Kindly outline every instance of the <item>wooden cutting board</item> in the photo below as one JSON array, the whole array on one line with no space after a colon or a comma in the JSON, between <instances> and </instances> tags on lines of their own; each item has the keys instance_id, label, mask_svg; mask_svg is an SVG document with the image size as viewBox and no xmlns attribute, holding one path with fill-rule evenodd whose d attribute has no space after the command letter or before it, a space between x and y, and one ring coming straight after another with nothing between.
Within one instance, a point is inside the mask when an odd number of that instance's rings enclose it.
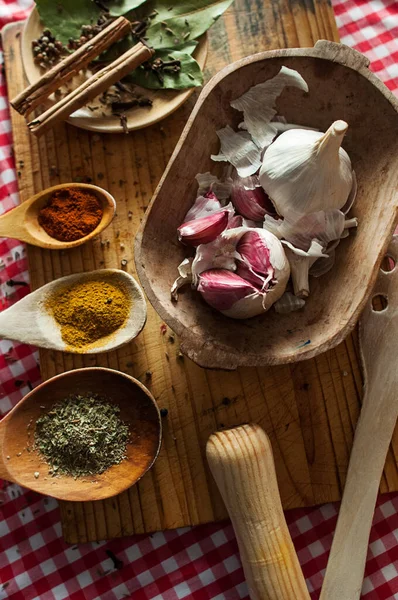
<instances>
[{"instance_id":1,"label":"wooden cutting board","mask_svg":"<svg viewBox=\"0 0 398 600\"><path fill-rule=\"evenodd\" d=\"M234 372L216 372L202 369L180 355L178 339L162 323L150 306L148 320L143 332L136 341L110 354L85 357L45 351L40 352L42 377L47 378L63 371L84 366L100 365L122 370L141 380L151 391L162 408L168 408L168 416L164 418L164 436L162 450L154 468L139 484L117 497L95 503L64 503L60 505L64 537L70 544L207 522L226 518L226 512L206 465L204 451L208 436L216 429L252 421L260 424L271 438L283 504L286 509L323 503L340 499L360 405L362 384L358 347L355 334L334 350L307 362L271 368L244 368ZM195 101L196 93L183 107L162 123L128 135L98 135L62 124L39 141L29 135L23 118L12 112L14 146L22 201L43 188L63 182L89 180L109 190L117 200L117 217L101 237L79 248L65 252L47 251L33 247L27 248L33 289L63 275L104 267L120 267L122 259L127 259L127 270L134 274L133 240L142 216ZM229 63L251 53L278 47L311 46L319 38L339 40L331 5L325 0L291 0L235 0L234 4L210 32L210 54L206 71L207 78ZM20 53L21 23L7 27L3 34L9 95L13 98L25 85ZM382 483L383 492L398 489L398 476L394 451L398 451L397 432L387 460Z\"/></svg>"}]
</instances>

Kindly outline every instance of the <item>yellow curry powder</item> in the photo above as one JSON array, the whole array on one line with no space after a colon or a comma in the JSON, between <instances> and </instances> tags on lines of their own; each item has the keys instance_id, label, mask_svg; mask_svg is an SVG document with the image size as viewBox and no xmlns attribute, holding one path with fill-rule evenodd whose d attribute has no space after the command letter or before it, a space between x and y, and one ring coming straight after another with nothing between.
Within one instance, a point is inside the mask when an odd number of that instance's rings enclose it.
<instances>
[{"instance_id":1,"label":"yellow curry powder","mask_svg":"<svg viewBox=\"0 0 398 600\"><path fill-rule=\"evenodd\" d=\"M121 327L127 319L130 308L130 300L121 286L102 280L90 280L83 283L79 283L67 289L62 289L49 298L46 306L60 326L62 338L67 345L82 349L86 346L94 343L102 338L111 334Z\"/></svg>"}]
</instances>

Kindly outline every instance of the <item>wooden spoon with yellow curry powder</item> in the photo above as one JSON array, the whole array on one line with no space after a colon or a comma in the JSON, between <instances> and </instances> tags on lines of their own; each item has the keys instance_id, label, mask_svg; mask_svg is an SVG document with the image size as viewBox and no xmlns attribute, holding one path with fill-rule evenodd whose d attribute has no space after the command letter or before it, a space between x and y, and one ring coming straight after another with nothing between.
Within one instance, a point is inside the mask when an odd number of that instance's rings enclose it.
<instances>
[{"instance_id":1,"label":"wooden spoon with yellow curry powder","mask_svg":"<svg viewBox=\"0 0 398 600\"><path fill-rule=\"evenodd\" d=\"M146 303L142 290L133 277L124 271L113 269L100 270L63 277L45 285L27 296L0 314L0 337L36 345L40 347L76 353L98 353L112 350L130 341L138 335L144 326L147 314Z\"/></svg>"}]
</instances>

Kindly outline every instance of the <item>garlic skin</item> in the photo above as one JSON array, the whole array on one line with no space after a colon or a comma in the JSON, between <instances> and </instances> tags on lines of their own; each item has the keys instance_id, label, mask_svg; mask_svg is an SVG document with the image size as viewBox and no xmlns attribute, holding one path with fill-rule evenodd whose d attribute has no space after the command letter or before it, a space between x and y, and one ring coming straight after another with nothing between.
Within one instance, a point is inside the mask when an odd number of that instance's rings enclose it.
<instances>
[{"instance_id":1,"label":"garlic skin","mask_svg":"<svg viewBox=\"0 0 398 600\"><path fill-rule=\"evenodd\" d=\"M300 74L296 71L287 67L282 66L279 72L272 78L252 87L240 97L231 102L231 107L244 113L244 121L240 128L245 129L250 133L255 145L262 149L271 144L277 132L276 124L270 121L278 114L275 105L276 101L286 87L295 87L305 92L308 92L308 85Z\"/></svg>"},{"instance_id":2,"label":"garlic skin","mask_svg":"<svg viewBox=\"0 0 398 600\"><path fill-rule=\"evenodd\" d=\"M183 223L186 223L193 220L207 216L218 211L222 208L221 204L217 198L214 194L210 192L209 196L198 196L194 204L185 215Z\"/></svg>"},{"instance_id":3,"label":"garlic skin","mask_svg":"<svg viewBox=\"0 0 398 600\"><path fill-rule=\"evenodd\" d=\"M353 185L353 178L351 162L347 152L340 147L348 127L347 123L340 120L333 123L325 133L299 129L292 129L280 135L265 151L260 172L260 183L271 199L279 215L294 221L304 215L324 210L340 209L346 204Z\"/></svg>"},{"instance_id":4,"label":"garlic skin","mask_svg":"<svg viewBox=\"0 0 398 600\"><path fill-rule=\"evenodd\" d=\"M198 189L197 196L207 196L209 192L213 192L219 200L225 200L229 198L231 193L232 180L228 178L226 181L222 182L219 180L217 176L213 175L209 172L204 173L198 173L195 177L198 184Z\"/></svg>"},{"instance_id":5,"label":"garlic skin","mask_svg":"<svg viewBox=\"0 0 398 600\"><path fill-rule=\"evenodd\" d=\"M187 258L182 261L178 267L179 276L174 282L171 288L171 299L177 302L178 300L178 293L179 289L187 284L192 282L192 258Z\"/></svg>"}]
</instances>

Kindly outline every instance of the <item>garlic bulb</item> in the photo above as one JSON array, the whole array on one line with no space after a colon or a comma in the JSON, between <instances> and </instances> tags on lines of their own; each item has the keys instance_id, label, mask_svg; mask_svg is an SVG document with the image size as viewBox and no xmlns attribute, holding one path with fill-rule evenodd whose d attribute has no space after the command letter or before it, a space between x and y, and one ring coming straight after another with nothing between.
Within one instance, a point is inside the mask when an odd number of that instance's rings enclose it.
<instances>
[{"instance_id":1,"label":"garlic bulb","mask_svg":"<svg viewBox=\"0 0 398 600\"><path fill-rule=\"evenodd\" d=\"M215 242L200 247L201 256L198 263L196 255L193 265L198 286L198 290L209 304L227 316L240 319L249 318L267 311L275 301L279 299L284 292L290 275L290 268L281 244L274 235L263 229L252 229L243 227L232 231L224 232L217 240L223 239L227 254L219 253L223 246L218 240L218 257L207 246L212 246L215 250Z\"/></svg>"},{"instance_id":2,"label":"garlic bulb","mask_svg":"<svg viewBox=\"0 0 398 600\"><path fill-rule=\"evenodd\" d=\"M323 210L341 209L346 203L353 185L351 161L347 153L340 147L348 126L346 122L340 120L333 123L326 133L304 130L293 129L281 134L265 152L260 172L260 183L271 199L279 214L294 221L303 215Z\"/></svg>"}]
</instances>

